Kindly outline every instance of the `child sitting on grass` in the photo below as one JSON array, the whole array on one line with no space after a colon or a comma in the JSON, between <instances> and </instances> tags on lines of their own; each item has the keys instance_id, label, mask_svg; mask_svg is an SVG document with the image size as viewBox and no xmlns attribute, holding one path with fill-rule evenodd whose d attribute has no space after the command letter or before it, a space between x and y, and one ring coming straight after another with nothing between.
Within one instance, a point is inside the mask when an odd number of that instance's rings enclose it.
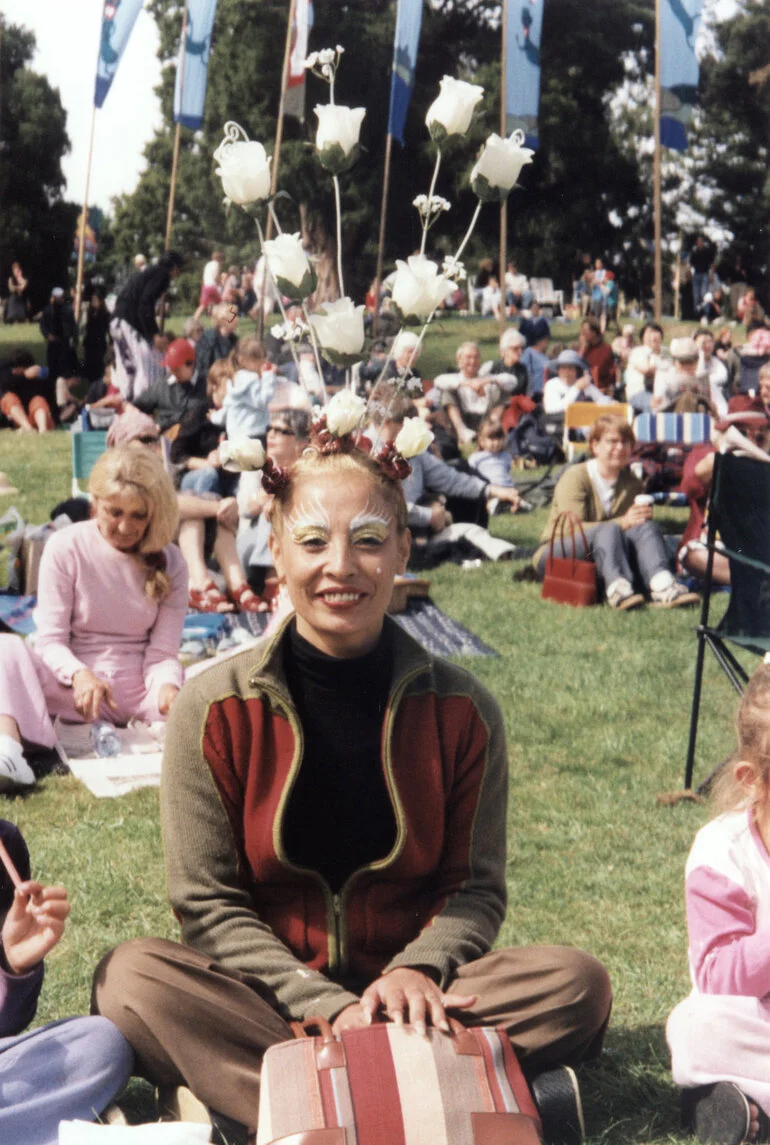
<instances>
[{"instance_id":1,"label":"child sitting on grass","mask_svg":"<svg viewBox=\"0 0 770 1145\"><path fill-rule=\"evenodd\" d=\"M93 1122L116 1099L129 1079L134 1061L131 1048L114 1025L100 1016L65 1019L22 1034L34 1016L43 979L43 959L60 941L71 908L64 886L47 887L29 878L29 855L21 833L13 824L0 818L0 841L21 881L15 889L8 871L0 867L0 914L3 918L0 950L0 1141L5 1145L57 1145L59 1121L74 1118Z\"/></svg>"},{"instance_id":2,"label":"child sitting on grass","mask_svg":"<svg viewBox=\"0 0 770 1145\"><path fill-rule=\"evenodd\" d=\"M508 448L507 435L498 416L493 414L483 419L478 428L477 436L478 450L471 454L468 460L469 466L489 483L510 488L514 485L511 474L513 455Z\"/></svg>"},{"instance_id":3,"label":"child sitting on grass","mask_svg":"<svg viewBox=\"0 0 770 1145\"><path fill-rule=\"evenodd\" d=\"M698 832L686 865L685 891L692 991L673 1011L666 1026L675 1083L682 1087L682 1119L701 1141L724 1145L738 1145L743 1141L767 1140L770 1107L770 833L770 666L764 665L752 676L741 703L737 720L738 750L718 781L717 795L724 812Z\"/></svg>"},{"instance_id":4,"label":"child sitting on grass","mask_svg":"<svg viewBox=\"0 0 770 1145\"><path fill-rule=\"evenodd\" d=\"M275 371L266 358L262 344L256 336L252 335L241 339L231 357L234 368L234 374L223 401L222 410L211 419L217 424L224 424L228 440L233 441L248 437L265 438L269 423L269 404L275 393L276 382Z\"/></svg>"}]
</instances>

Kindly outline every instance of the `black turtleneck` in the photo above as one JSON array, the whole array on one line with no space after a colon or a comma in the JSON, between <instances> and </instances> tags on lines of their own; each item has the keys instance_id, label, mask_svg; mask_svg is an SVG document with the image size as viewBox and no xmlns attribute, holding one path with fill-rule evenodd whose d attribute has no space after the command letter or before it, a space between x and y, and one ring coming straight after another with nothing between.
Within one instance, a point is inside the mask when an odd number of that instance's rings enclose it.
<instances>
[{"instance_id":1,"label":"black turtleneck","mask_svg":"<svg viewBox=\"0 0 770 1145\"><path fill-rule=\"evenodd\" d=\"M288 858L295 864L317 870L336 893L355 870L387 855L394 845L397 827L383 772L381 753L382 730L392 672L392 635L386 624L376 646L364 656L341 660L322 653L297 633L293 623L284 646L284 669L289 690L298 713L304 736L304 755L284 819L283 840Z\"/></svg>"}]
</instances>

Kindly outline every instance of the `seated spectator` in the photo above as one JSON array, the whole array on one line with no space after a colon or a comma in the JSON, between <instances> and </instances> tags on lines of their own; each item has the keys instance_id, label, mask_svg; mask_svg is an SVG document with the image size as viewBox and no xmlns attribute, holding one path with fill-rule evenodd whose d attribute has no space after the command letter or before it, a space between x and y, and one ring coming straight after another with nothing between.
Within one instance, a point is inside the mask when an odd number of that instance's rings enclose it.
<instances>
[{"instance_id":1,"label":"seated spectator","mask_svg":"<svg viewBox=\"0 0 770 1145\"><path fill-rule=\"evenodd\" d=\"M61 940L71 908L64 886L48 886L30 878L30 857L21 832L10 822L0 818L0 839L22 881L16 889L5 869L0 872L0 910L2 958L0 969L0 1077L4 1097L0 1106L0 1139L6 1145L55 1145L59 1140L59 1123L63 1120L97 1121L123 1090L133 1070L133 1051L112 1022L100 1017L80 1017L56 1021L24 1034L25 1027L33 1020L43 983L45 958Z\"/></svg>"},{"instance_id":2,"label":"seated spectator","mask_svg":"<svg viewBox=\"0 0 770 1145\"><path fill-rule=\"evenodd\" d=\"M636 498L643 491L641 482L629 468L634 441L633 430L623 418L605 414L594 423L588 436L590 459L566 469L558 481L548 523L532 562L539 578L543 579L553 527L560 513L571 510L584 524L588 545L587 551L579 533L575 539L575 554L579 559L588 556L596 562L597 578L610 608L626 611L644 605L647 594L654 605L669 608L698 604L699 598L676 581L670 569L666 545L659 528L652 520L652 505L636 503ZM572 549L568 539L565 547L557 543L554 550L556 556L571 555Z\"/></svg>"},{"instance_id":3,"label":"seated spectator","mask_svg":"<svg viewBox=\"0 0 770 1145\"><path fill-rule=\"evenodd\" d=\"M728 410L730 414L742 412L755 412L764 413L770 420L770 361L760 367L758 374L758 388L756 394L737 394L733 396L728 404Z\"/></svg>"},{"instance_id":4,"label":"seated spectator","mask_svg":"<svg viewBox=\"0 0 770 1145\"><path fill-rule=\"evenodd\" d=\"M723 316L725 300L724 291L719 287L712 291L710 290L705 293L697 316L709 324Z\"/></svg>"},{"instance_id":5,"label":"seated spectator","mask_svg":"<svg viewBox=\"0 0 770 1145\"><path fill-rule=\"evenodd\" d=\"M492 259L486 258L480 261L479 265L479 269L474 280L472 290L472 296L476 307L480 307L482 299L482 292L489 282L490 277L494 272L494 264Z\"/></svg>"},{"instance_id":6,"label":"seated spectator","mask_svg":"<svg viewBox=\"0 0 770 1145\"><path fill-rule=\"evenodd\" d=\"M544 335L532 345L526 346L522 352L520 360L522 366L526 369L528 377L527 395L536 400L541 399L551 362L546 351L548 347L549 335Z\"/></svg>"},{"instance_id":7,"label":"seated spectator","mask_svg":"<svg viewBox=\"0 0 770 1145\"><path fill-rule=\"evenodd\" d=\"M755 322L765 324L766 316L764 311L757 298L756 291L753 287L748 287L737 303L737 315L738 321L742 322L748 331L749 327Z\"/></svg>"},{"instance_id":8,"label":"seated spectator","mask_svg":"<svg viewBox=\"0 0 770 1145\"><path fill-rule=\"evenodd\" d=\"M54 428L54 421L49 402L44 394L50 394L49 369L37 365L29 352L25 350L14 350L6 361L0 362L0 413L14 426L25 432L46 433Z\"/></svg>"},{"instance_id":9,"label":"seated spectator","mask_svg":"<svg viewBox=\"0 0 770 1145\"><path fill-rule=\"evenodd\" d=\"M699 353L697 368L697 376L703 379L707 387L711 403L719 417L726 414L730 396L728 372L725 366L714 353L715 345L714 339L710 330L701 327L695 333L694 337Z\"/></svg>"},{"instance_id":10,"label":"seated spectator","mask_svg":"<svg viewBox=\"0 0 770 1145\"><path fill-rule=\"evenodd\" d=\"M490 275L486 286L482 289L481 294L480 306L482 318L491 316L499 320L501 316L502 308L502 294L499 282L496 276Z\"/></svg>"},{"instance_id":11,"label":"seated spectator","mask_svg":"<svg viewBox=\"0 0 770 1145\"><path fill-rule=\"evenodd\" d=\"M483 419L478 431L478 449L468 459L468 466L490 484L513 488L513 482L511 473L513 462L513 455L507 447L507 435L499 419L493 416Z\"/></svg>"},{"instance_id":12,"label":"seated spectator","mask_svg":"<svg viewBox=\"0 0 770 1145\"><path fill-rule=\"evenodd\" d=\"M186 412L199 400L191 383L194 375L196 355L194 346L185 337L171 342L161 362L167 371L165 377L134 397L132 404L138 410L149 415L154 415L162 433L180 423Z\"/></svg>"},{"instance_id":13,"label":"seated spectator","mask_svg":"<svg viewBox=\"0 0 770 1145\"><path fill-rule=\"evenodd\" d=\"M204 332L204 328L202 322L193 316L185 319L182 330L182 336L190 341L195 346L197 351L198 344Z\"/></svg>"},{"instance_id":14,"label":"seated spectator","mask_svg":"<svg viewBox=\"0 0 770 1145\"><path fill-rule=\"evenodd\" d=\"M706 375L698 376L698 363L699 353L698 346L694 339L685 337L672 340L670 350L673 365L666 371L659 370L656 375L651 406L654 411L683 413L688 412L714 412L710 394L710 378Z\"/></svg>"},{"instance_id":15,"label":"seated spectator","mask_svg":"<svg viewBox=\"0 0 770 1145\"><path fill-rule=\"evenodd\" d=\"M657 322L647 321L642 328L640 337L641 345L633 348L630 353L624 379L625 387L625 399L634 409L636 414L650 412L655 379L658 371L667 368L668 356L662 347L663 335L663 328Z\"/></svg>"},{"instance_id":16,"label":"seated spectator","mask_svg":"<svg viewBox=\"0 0 770 1145\"><path fill-rule=\"evenodd\" d=\"M770 330L763 322L757 321L753 321L747 327L747 342L743 349L743 354L756 355L762 355L770 353Z\"/></svg>"},{"instance_id":17,"label":"seated spectator","mask_svg":"<svg viewBox=\"0 0 770 1145\"><path fill-rule=\"evenodd\" d=\"M306 343L301 343L296 346L297 362L293 360L284 361L280 366L280 373L276 380L276 394L269 404L271 408L280 397L281 384L293 383L302 395L301 400L296 398L288 404L288 408L302 408L306 406L318 406L323 404L326 385L330 384L332 378L337 376L326 372L326 365L333 369L329 364L322 361L322 374L319 374L318 365L313 347Z\"/></svg>"},{"instance_id":18,"label":"seated spectator","mask_svg":"<svg viewBox=\"0 0 770 1145\"><path fill-rule=\"evenodd\" d=\"M636 342L635 338L636 332L633 323L628 323L623 326L621 333L614 339L611 347L617 363L621 371L625 371L628 365L629 359L632 352L636 347Z\"/></svg>"},{"instance_id":19,"label":"seated spectator","mask_svg":"<svg viewBox=\"0 0 770 1145\"><path fill-rule=\"evenodd\" d=\"M269 543L271 532L269 515L266 510L270 498L262 486L261 471L242 472L238 489L239 527L237 538L237 550L248 581L255 593L262 594L267 580L273 571L273 561ZM271 414L267 437L266 453L276 464L286 468L298 458L307 444L311 421L308 410L282 410Z\"/></svg>"},{"instance_id":20,"label":"seated spectator","mask_svg":"<svg viewBox=\"0 0 770 1145\"><path fill-rule=\"evenodd\" d=\"M501 1025L529 1075L599 1054L612 995L605 968L573 946L491 949L505 914L507 761L501 712L481 684L462 668L430 655L386 615L395 576L404 571L410 546L400 485L360 448L338 452L307 451L281 479L271 509L273 555L295 610L262 645L213 666L191 681L166 746L160 802L169 894L182 928L183 945L153 938L127 942L103 959L94 979L94 1006L128 1034L143 1072L155 1084L187 1085L204 1104L239 1122L252 1136L257 1119L261 1061L268 1046L292 1038L289 1021L324 1016L337 1036L381 1021L412 1026L415 1043L430 1024L448 1032L448 1011L455 1010L468 1025ZM573 1116L577 1113L573 1078L560 1074Z\"/></svg>"},{"instance_id":21,"label":"seated spectator","mask_svg":"<svg viewBox=\"0 0 770 1145\"><path fill-rule=\"evenodd\" d=\"M247 437L265 437L269 420L268 405L275 395L276 379L275 370L267 359L261 342L254 334L241 339L233 353L232 360L234 372L227 388L222 407L215 419L216 423L225 426L227 438L232 441Z\"/></svg>"},{"instance_id":22,"label":"seated spectator","mask_svg":"<svg viewBox=\"0 0 770 1145\"><path fill-rule=\"evenodd\" d=\"M544 339L547 341L550 337L550 327L546 318L541 314L540 307L537 301L533 299L528 314L523 314L519 326L519 330L526 340L527 347L538 346Z\"/></svg>"},{"instance_id":23,"label":"seated spectator","mask_svg":"<svg viewBox=\"0 0 770 1145\"><path fill-rule=\"evenodd\" d=\"M730 326L726 325L715 331L715 348L714 353L725 366L728 374L728 393L732 394L736 391L740 373L740 356L734 348L732 330Z\"/></svg>"},{"instance_id":24,"label":"seated spectator","mask_svg":"<svg viewBox=\"0 0 770 1145\"><path fill-rule=\"evenodd\" d=\"M614 398L616 383L616 371L614 355L610 346L605 342L600 324L593 318L585 318L581 324L578 346L578 352L587 364L596 387L610 399Z\"/></svg>"},{"instance_id":25,"label":"seated spectator","mask_svg":"<svg viewBox=\"0 0 770 1145\"><path fill-rule=\"evenodd\" d=\"M202 397L205 392L210 368L216 360L227 358L237 346L238 340L237 332L239 320L237 310L230 304L222 302L214 306L211 314L212 326L203 332L195 348L195 359L197 382L197 396Z\"/></svg>"},{"instance_id":26,"label":"seated spectator","mask_svg":"<svg viewBox=\"0 0 770 1145\"><path fill-rule=\"evenodd\" d=\"M489 560L509 559L516 546L489 534L485 527L488 521L489 502L501 501L510 505L514 513L520 502L518 491L513 487L494 484L450 466L427 451L410 460L411 474L402 482L408 510L408 523L414 539L414 557L422 567L430 567L450 557L452 546L469 545ZM372 412L373 427L367 434L375 442L395 441L406 417L417 416L417 410L405 394L393 396L392 385L383 384L373 393Z\"/></svg>"},{"instance_id":27,"label":"seated spectator","mask_svg":"<svg viewBox=\"0 0 770 1145\"><path fill-rule=\"evenodd\" d=\"M554 362L557 373L546 383L543 395L543 410L548 415L562 414L567 407L577 401L595 402L599 404L607 404L612 400L597 388L593 383L586 363L576 351L568 349L562 351Z\"/></svg>"},{"instance_id":28,"label":"seated spectator","mask_svg":"<svg viewBox=\"0 0 770 1145\"><path fill-rule=\"evenodd\" d=\"M213 494L222 497L230 497L236 494L239 474L222 469L218 446L225 436L222 428L211 421L209 415L212 409L221 409L231 375L232 368L229 359L219 359L210 367L207 384L207 400L193 402L178 424L178 430L171 445L170 461L182 471L179 486L181 491L200 495Z\"/></svg>"},{"instance_id":29,"label":"seated spectator","mask_svg":"<svg viewBox=\"0 0 770 1145\"><path fill-rule=\"evenodd\" d=\"M511 396L527 393L529 382L529 374L522 362L522 356L526 343L524 336L517 330L509 328L502 334L499 344L500 355L499 359L486 361L479 370L479 377L495 377L500 384L505 386L506 393Z\"/></svg>"},{"instance_id":30,"label":"seated spectator","mask_svg":"<svg viewBox=\"0 0 770 1145\"><path fill-rule=\"evenodd\" d=\"M690 515L677 556L678 569L683 573L701 579L705 577L708 559L706 518L716 452L711 442L695 446L689 453L685 460L680 488L687 496L690 509ZM728 558L722 551L716 551L713 558L712 575L713 582L719 585L730 585L730 571ZM717 547L723 547L717 538Z\"/></svg>"},{"instance_id":31,"label":"seated spectator","mask_svg":"<svg viewBox=\"0 0 770 1145\"><path fill-rule=\"evenodd\" d=\"M509 316L513 316L517 311L530 308L534 299L528 277L518 271L515 263L509 262L505 277L506 303L509 310Z\"/></svg>"},{"instance_id":32,"label":"seated spectator","mask_svg":"<svg viewBox=\"0 0 770 1145\"><path fill-rule=\"evenodd\" d=\"M52 748L57 741L51 717L60 716L68 721L87 722L102 718L121 725L136 717L150 721L166 717L182 684L182 669L177 658L187 600L187 571L178 549L172 543L178 517L175 493L159 459L132 449L113 449L98 459L89 479L94 518L58 531L46 543L40 564L35 649L16 635L0 636L0 772L3 788L31 786L36 780L24 757L22 744Z\"/></svg>"},{"instance_id":33,"label":"seated spectator","mask_svg":"<svg viewBox=\"0 0 770 1145\"><path fill-rule=\"evenodd\" d=\"M476 342L465 342L458 347L457 356L458 372L439 375L434 381L434 386L441 394L441 401L460 445L474 441L480 421L503 402L510 385L490 376L480 376L481 356Z\"/></svg>"}]
</instances>

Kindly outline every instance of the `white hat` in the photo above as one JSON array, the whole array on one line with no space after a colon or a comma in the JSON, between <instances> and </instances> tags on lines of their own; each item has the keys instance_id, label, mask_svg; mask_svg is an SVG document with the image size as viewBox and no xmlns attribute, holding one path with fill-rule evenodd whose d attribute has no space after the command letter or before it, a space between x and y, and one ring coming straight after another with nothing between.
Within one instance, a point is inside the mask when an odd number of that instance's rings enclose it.
<instances>
[{"instance_id":1,"label":"white hat","mask_svg":"<svg viewBox=\"0 0 770 1145\"><path fill-rule=\"evenodd\" d=\"M686 361L697 360L699 353L697 344L692 338L686 337L672 339L670 350L671 355L674 360Z\"/></svg>"}]
</instances>

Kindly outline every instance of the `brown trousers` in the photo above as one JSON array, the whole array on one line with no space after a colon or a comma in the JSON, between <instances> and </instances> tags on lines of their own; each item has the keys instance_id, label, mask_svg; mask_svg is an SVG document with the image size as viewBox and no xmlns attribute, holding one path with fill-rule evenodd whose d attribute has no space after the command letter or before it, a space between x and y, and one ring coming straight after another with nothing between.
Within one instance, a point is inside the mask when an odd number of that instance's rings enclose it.
<instances>
[{"instance_id":1,"label":"brown trousers","mask_svg":"<svg viewBox=\"0 0 770 1145\"><path fill-rule=\"evenodd\" d=\"M269 1002L267 990L258 978L226 969L193 949L162 939L138 939L119 946L101 961L94 978L92 1011L112 1019L135 1050L138 1073L157 1086L187 1085L204 1104L247 1126L256 1127L261 1059L269 1046L292 1037L291 1029ZM533 946L498 950L460 968L445 993L476 994L478 1001L471 1011L455 1012L468 1025L502 1025L507 1031L528 1075L557 1064L572 1064L599 1053L610 1012L611 988L605 968L587 953L570 947Z\"/></svg>"}]
</instances>

